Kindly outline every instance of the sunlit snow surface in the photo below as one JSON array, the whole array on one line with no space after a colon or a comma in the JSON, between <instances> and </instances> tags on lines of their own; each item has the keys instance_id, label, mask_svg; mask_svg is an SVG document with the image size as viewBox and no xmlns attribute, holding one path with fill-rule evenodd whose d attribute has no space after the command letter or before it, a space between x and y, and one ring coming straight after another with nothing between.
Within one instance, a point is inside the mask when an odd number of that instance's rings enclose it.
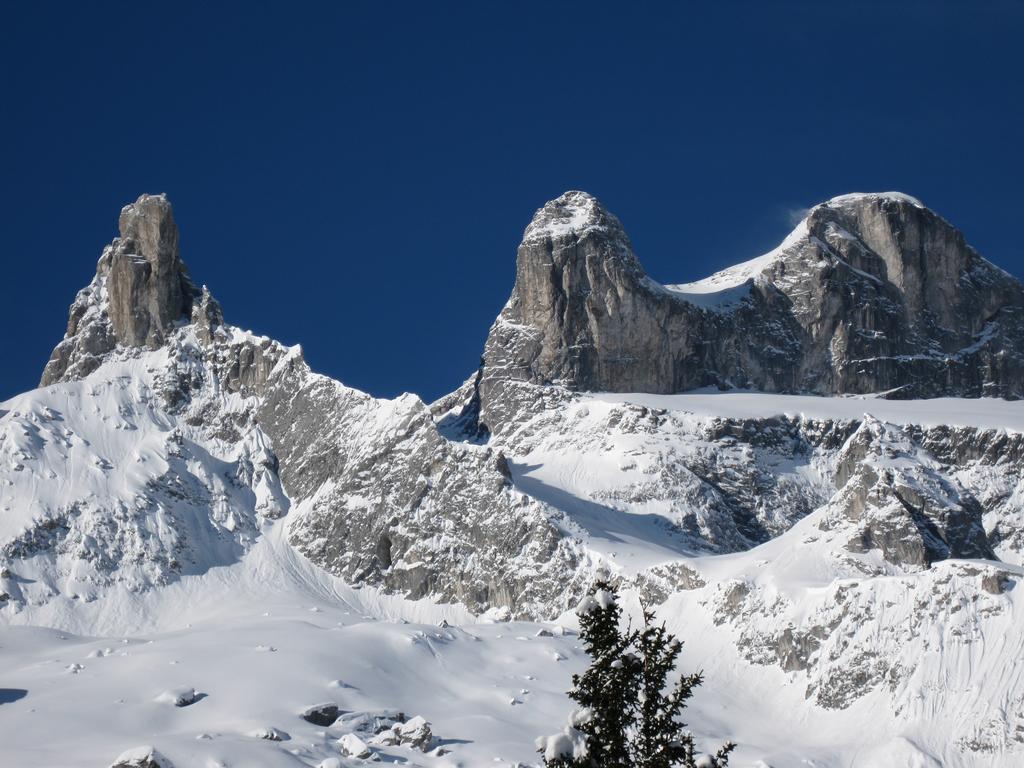
<instances>
[{"instance_id":1,"label":"sunlit snow surface","mask_svg":"<svg viewBox=\"0 0 1024 768\"><path fill-rule=\"evenodd\" d=\"M726 418L762 418L783 415L820 419L858 420L868 414L882 421L898 424L964 426L1024 432L1024 401L1010 401L994 398L938 398L923 400L892 400L873 395L826 397L803 395L770 394L747 391L723 391L706 389L671 395L658 395L642 393L624 394L614 393L589 395L593 399L609 403L632 403L654 408L692 413L696 415Z\"/></svg>"},{"instance_id":2,"label":"sunlit snow surface","mask_svg":"<svg viewBox=\"0 0 1024 768\"><path fill-rule=\"evenodd\" d=\"M667 284L662 287L673 295L699 307L720 311L727 311L741 301L749 292L749 282L754 280L785 255L787 251L810 235L807 219L803 218L776 248L760 256L729 267L697 281L680 284ZM899 192L853 193L832 198L822 205L839 208L857 203L865 198L877 198L897 201L923 208L923 204L917 199Z\"/></svg>"},{"instance_id":3,"label":"sunlit snow surface","mask_svg":"<svg viewBox=\"0 0 1024 768\"><path fill-rule=\"evenodd\" d=\"M151 744L177 766L315 766L332 757L354 766L362 762L341 757L338 741L350 728L314 726L298 717L309 706L333 701L346 713L396 710L428 720L445 755L399 746L373 747L383 761L426 766L535 765L534 738L560 729L571 707L564 692L585 662L575 636L555 629L575 626L571 614L547 625L477 621L458 607L406 601L346 586L305 562L285 541L288 519L233 520L214 516L193 521L206 563L197 563L176 580L139 591L116 581L98 599L61 597L20 610L0 609L0 764L22 767L106 766L125 751ZM708 586L670 596L660 614L687 643L680 663L687 670L703 668L708 680L694 698L687 718L702 745L712 748L729 737L739 743L733 766L895 768L1014 765L1014 757L965 753L952 743L989 723L992 734L1024 714L1024 632L1019 589L978 599L963 586L974 563L949 560L921 573L859 579L831 558L815 512L782 535L746 553L696 556L666 535L654 515L612 513L587 499L616 473L628 472L629 445L616 444L595 462L542 442L509 459L516 488L567 513L565 524L598 555L620 563L624 572L664 562L686 561L708 579ZM75 495L133 498L134 489L165 473L168 456L161 413L148 411L145 372L132 369L114 383L85 382L37 391L0 405L0 417L14 451L4 457L27 466L8 475L29 498L53 501L76 482ZM843 710L824 710L808 702L805 677L772 664L752 664L737 651L737 625L716 623L724 586L741 581L759 586L768 597L743 621L747 640L805 614L828 618L841 588L844 599L870 616L856 642L893 653L912 674L895 689L876 688ZM700 391L682 395L591 395L569 405L582 427L622 401L667 409L685 417L801 415L813 418L858 419L866 413L893 423L948 424L1024 430L1024 404L984 400L889 401L875 398L818 398ZM226 448L220 458L184 452L191 471L205 478L231 472L237 457ZM200 694L192 705L177 708L163 695L185 688ZM66 477L47 477L66 455L76 462ZM7 536L26 520L12 516L3 522ZM7 485L0 506L13 502ZM281 742L258 737L278 732Z\"/></svg>"},{"instance_id":4,"label":"sunlit snow surface","mask_svg":"<svg viewBox=\"0 0 1024 768\"><path fill-rule=\"evenodd\" d=\"M794 228L781 244L771 251L753 259L727 268L700 280L688 283L663 286L676 295L700 306L710 307L737 301L743 297L736 292L746 283L759 275L781 257L784 252L809 234L807 224L805 220Z\"/></svg>"},{"instance_id":5,"label":"sunlit snow surface","mask_svg":"<svg viewBox=\"0 0 1024 768\"><path fill-rule=\"evenodd\" d=\"M337 742L349 729L311 725L298 716L309 706L333 701L345 712L402 711L408 717L425 716L448 756L434 757L408 747L380 747L384 759L420 765L507 765L532 758L532 740L552 721L564 718L566 702L562 692L579 661L573 637L536 637L537 626L516 624L437 625L445 616L452 622L470 619L456 608L404 603L345 588L301 561L282 540L278 522L239 565L184 579L140 601L125 594L111 594L105 601L124 600L133 618L148 629L110 637L94 638L51 629L12 626L0 630L0 651L4 660L0 696L3 766L106 766L125 749L151 743L177 766L305 766L340 755ZM202 695L193 705L178 708L160 699L162 693L186 686ZM279 743L251 736L274 728L289 737ZM21 699L3 704L12 691L28 691ZM425 623L405 623L402 615Z\"/></svg>"}]
</instances>

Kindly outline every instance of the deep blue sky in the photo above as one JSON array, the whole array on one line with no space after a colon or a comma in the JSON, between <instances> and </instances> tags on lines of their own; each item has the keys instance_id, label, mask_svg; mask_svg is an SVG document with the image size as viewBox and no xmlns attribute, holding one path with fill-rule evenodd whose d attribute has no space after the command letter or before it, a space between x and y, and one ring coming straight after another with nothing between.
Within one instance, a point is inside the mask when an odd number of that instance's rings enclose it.
<instances>
[{"instance_id":1,"label":"deep blue sky","mask_svg":"<svg viewBox=\"0 0 1024 768\"><path fill-rule=\"evenodd\" d=\"M68 306L114 234L119 208L143 192L168 192L182 231L182 254L197 282L209 284L231 322L303 347L313 367L379 396L410 390L430 399L456 387L477 365L487 329L512 288L516 245L535 208L568 188L597 194L623 221L649 274L665 283L692 279L772 248L788 231L794 211L842 192L895 189L912 193L964 230L984 255L1019 275L1024 274L1021 234L1024 203L1024 3L1018 2L761 2L637 3L5 3L0 11L0 246L0 399L35 385L50 350L63 334Z\"/></svg>"}]
</instances>

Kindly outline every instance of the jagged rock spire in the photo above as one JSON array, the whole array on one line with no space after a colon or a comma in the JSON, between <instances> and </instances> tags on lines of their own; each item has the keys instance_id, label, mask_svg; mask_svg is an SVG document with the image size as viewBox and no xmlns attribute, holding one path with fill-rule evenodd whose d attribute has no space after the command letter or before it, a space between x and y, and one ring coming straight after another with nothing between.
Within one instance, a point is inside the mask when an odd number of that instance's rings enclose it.
<instances>
[{"instance_id":1,"label":"jagged rock spire","mask_svg":"<svg viewBox=\"0 0 1024 768\"><path fill-rule=\"evenodd\" d=\"M100 270L106 269L108 274L109 315L115 336L119 343L128 346L159 346L174 323L190 316L193 300L198 294L179 256L179 236L171 205L165 195L143 195L135 202L123 208L119 220L120 237L100 265Z\"/></svg>"},{"instance_id":2,"label":"jagged rock spire","mask_svg":"<svg viewBox=\"0 0 1024 768\"><path fill-rule=\"evenodd\" d=\"M85 376L100 364L102 356L119 346L157 348L177 322L190 319L193 302L200 294L190 279L179 253L179 236L171 205L165 195L144 195L122 209L119 219L120 236L107 246L97 264L97 272L90 285L80 291L71 307L65 338L55 349L41 379L42 386L62 380Z\"/></svg>"}]
</instances>

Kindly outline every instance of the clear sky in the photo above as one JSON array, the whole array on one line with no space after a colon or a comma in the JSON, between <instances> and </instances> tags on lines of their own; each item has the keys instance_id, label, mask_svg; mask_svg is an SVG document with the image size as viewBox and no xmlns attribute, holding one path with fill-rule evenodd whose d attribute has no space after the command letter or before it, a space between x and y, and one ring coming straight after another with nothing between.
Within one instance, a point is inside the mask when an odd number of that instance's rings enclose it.
<instances>
[{"instance_id":1,"label":"clear sky","mask_svg":"<svg viewBox=\"0 0 1024 768\"><path fill-rule=\"evenodd\" d=\"M103 246L115 236L118 210L143 192L167 192L174 204L189 271L222 301L227 321L302 347L314 368L379 396L413 390L428 400L454 388L475 369L490 324L512 288L516 245L535 208L569 188L591 191L622 219L648 272L663 283L691 280L774 247L803 208L839 193L896 189L912 193L962 229L984 256L1023 276L1024 2L759 2L747 3L456 2L98 3L7 2L0 11L0 400L35 385L50 351L62 336L72 296L90 279Z\"/></svg>"}]
</instances>

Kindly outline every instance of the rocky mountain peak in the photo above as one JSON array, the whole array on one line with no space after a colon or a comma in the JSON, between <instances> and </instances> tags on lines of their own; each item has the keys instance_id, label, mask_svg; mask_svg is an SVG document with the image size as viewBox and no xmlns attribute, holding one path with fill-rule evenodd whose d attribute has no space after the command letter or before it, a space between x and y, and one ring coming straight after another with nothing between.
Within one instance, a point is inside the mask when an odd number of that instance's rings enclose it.
<instances>
[{"instance_id":1,"label":"rocky mountain peak","mask_svg":"<svg viewBox=\"0 0 1024 768\"><path fill-rule=\"evenodd\" d=\"M123 208L119 220L120 237L99 265L101 270L106 269L110 319L117 342L127 346L159 346L170 328L178 321L190 317L193 300L198 294L187 273L179 253L179 235L171 205L165 195L144 195L135 202Z\"/></svg>"},{"instance_id":2,"label":"rocky mountain peak","mask_svg":"<svg viewBox=\"0 0 1024 768\"><path fill-rule=\"evenodd\" d=\"M618 219L607 210L597 198L583 191L571 190L550 201L537 211L524 234L524 241L549 238L580 237L589 231L622 232L622 226Z\"/></svg>"},{"instance_id":3,"label":"rocky mountain peak","mask_svg":"<svg viewBox=\"0 0 1024 768\"><path fill-rule=\"evenodd\" d=\"M86 375L98 366L102 356L118 347L158 347L177 323L190 318L194 301L201 295L191 280L179 254L179 235L172 208L166 196L143 194L135 202L123 207L119 217L119 235L104 250L98 262L96 275L88 286L80 291L71 307L65 338L55 349L43 373L41 385Z\"/></svg>"},{"instance_id":4,"label":"rocky mountain peak","mask_svg":"<svg viewBox=\"0 0 1024 768\"><path fill-rule=\"evenodd\" d=\"M569 191L539 209L526 229L517 255L517 278L513 294L529 312L545 314L557 310L561 301L585 297L600 287L605 278L614 279L614 275L631 275L635 280L643 276L643 269L633 253L631 244L620 222L592 195L579 191Z\"/></svg>"},{"instance_id":5,"label":"rocky mountain peak","mask_svg":"<svg viewBox=\"0 0 1024 768\"><path fill-rule=\"evenodd\" d=\"M179 232L173 213L172 206L165 193L155 195L143 194L134 202L123 207L118 220L120 238L125 241L126 251L136 253L152 263L171 263L179 259Z\"/></svg>"},{"instance_id":6,"label":"rocky mountain peak","mask_svg":"<svg viewBox=\"0 0 1024 768\"><path fill-rule=\"evenodd\" d=\"M596 198L584 192L569 191L538 210L527 228L517 254L516 280L511 297L491 331L484 357L490 365L502 367L504 379L566 383L584 387L597 386L620 347L613 337L623 315L630 315L633 294L640 290L646 277L621 224ZM480 381L484 391L497 379L490 377ZM594 336L601 337L603 344L594 343Z\"/></svg>"},{"instance_id":7,"label":"rocky mountain peak","mask_svg":"<svg viewBox=\"0 0 1024 768\"><path fill-rule=\"evenodd\" d=\"M221 307L206 287L198 288L192 281L179 253L179 232L167 195L143 195L122 209L119 219L119 235L104 249L92 281L78 293L70 309L66 336L55 348L41 378L41 386L82 379L112 357L135 356L148 349L171 348L170 359L179 359L186 348L203 358L221 390L250 396L263 391L275 363L290 350L274 340L226 325ZM197 383L187 367L170 366L161 390L171 407L185 407Z\"/></svg>"},{"instance_id":8,"label":"rocky mountain peak","mask_svg":"<svg viewBox=\"0 0 1024 768\"><path fill-rule=\"evenodd\" d=\"M911 196L896 192L843 195L816 206L785 241L770 253L693 283L662 286L646 276L618 219L587 193L568 192L537 211L518 249L516 287L488 337L480 378L481 416L492 429L510 396L509 382L554 383L581 390L666 393L706 386L824 394L887 393L891 396L1024 396L1024 286L980 256L954 227Z\"/></svg>"},{"instance_id":9,"label":"rocky mountain peak","mask_svg":"<svg viewBox=\"0 0 1024 768\"><path fill-rule=\"evenodd\" d=\"M901 293L911 315L929 311L947 328L956 325L963 276L992 268L966 242L962 233L915 198L898 193L847 195L835 198L812 209L807 219L808 232L850 257L852 264L889 283ZM992 305L989 313L999 308Z\"/></svg>"}]
</instances>

